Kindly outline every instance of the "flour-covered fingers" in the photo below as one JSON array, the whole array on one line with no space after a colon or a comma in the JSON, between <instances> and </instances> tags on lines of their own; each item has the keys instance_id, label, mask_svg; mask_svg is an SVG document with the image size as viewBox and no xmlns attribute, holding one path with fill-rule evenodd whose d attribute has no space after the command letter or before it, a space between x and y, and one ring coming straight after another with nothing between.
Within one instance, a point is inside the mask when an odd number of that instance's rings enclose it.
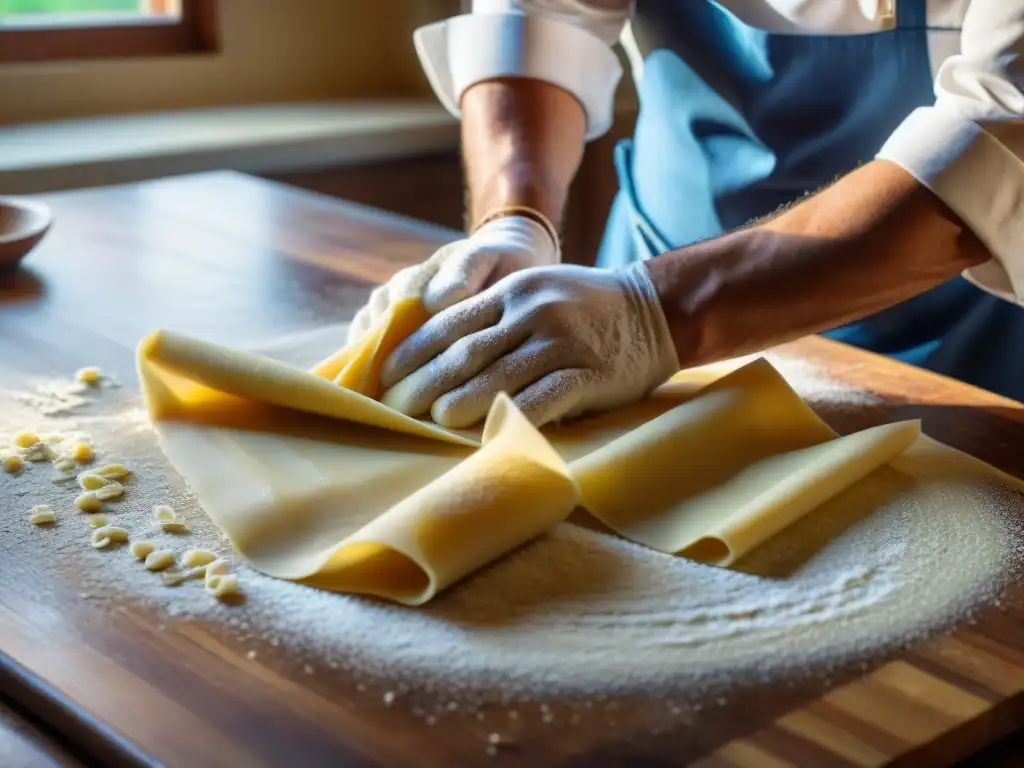
<instances>
[{"instance_id":1,"label":"flour-covered fingers","mask_svg":"<svg viewBox=\"0 0 1024 768\"><path fill-rule=\"evenodd\" d=\"M564 368L552 372L541 378L515 395L512 399L529 421L537 427L583 413L588 409L588 399L593 390L593 384L596 378L594 370L583 368Z\"/></svg>"},{"instance_id":2,"label":"flour-covered fingers","mask_svg":"<svg viewBox=\"0 0 1024 768\"><path fill-rule=\"evenodd\" d=\"M382 398L384 404L407 415L420 416L428 412L437 399L457 388L522 343L526 330L520 332L497 325L458 339L443 352L400 381L386 392Z\"/></svg>"},{"instance_id":3,"label":"flour-covered fingers","mask_svg":"<svg viewBox=\"0 0 1024 768\"><path fill-rule=\"evenodd\" d=\"M474 249L468 241L463 247L446 259L426 286L423 292L423 302L428 311L434 315L481 292L497 264L501 255L498 251Z\"/></svg>"},{"instance_id":4,"label":"flour-covered fingers","mask_svg":"<svg viewBox=\"0 0 1024 768\"><path fill-rule=\"evenodd\" d=\"M387 359L382 368L381 380L384 387L389 389L431 361L461 339L495 325L501 320L503 309L500 296L482 294L436 314L398 346Z\"/></svg>"},{"instance_id":5,"label":"flour-covered fingers","mask_svg":"<svg viewBox=\"0 0 1024 768\"><path fill-rule=\"evenodd\" d=\"M485 418L494 399L501 391L512 396L565 364L566 356L564 346L549 340L533 338L497 359L463 384L446 392L436 399L431 408L431 416L436 423L449 428L460 428L472 426Z\"/></svg>"}]
</instances>

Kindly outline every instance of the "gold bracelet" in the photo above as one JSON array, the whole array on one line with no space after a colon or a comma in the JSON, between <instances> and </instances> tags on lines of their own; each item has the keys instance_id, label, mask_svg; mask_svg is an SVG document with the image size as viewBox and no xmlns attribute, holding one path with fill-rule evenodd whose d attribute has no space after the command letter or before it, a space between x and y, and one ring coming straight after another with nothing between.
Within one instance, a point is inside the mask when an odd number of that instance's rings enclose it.
<instances>
[{"instance_id":1,"label":"gold bracelet","mask_svg":"<svg viewBox=\"0 0 1024 768\"><path fill-rule=\"evenodd\" d=\"M499 218L512 215L518 215L532 220L541 225L549 235L556 249L561 248L557 230L550 220L538 210L529 206L517 205L502 206L489 213L472 228L470 235L474 234L485 225Z\"/></svg>"}]
</instances>

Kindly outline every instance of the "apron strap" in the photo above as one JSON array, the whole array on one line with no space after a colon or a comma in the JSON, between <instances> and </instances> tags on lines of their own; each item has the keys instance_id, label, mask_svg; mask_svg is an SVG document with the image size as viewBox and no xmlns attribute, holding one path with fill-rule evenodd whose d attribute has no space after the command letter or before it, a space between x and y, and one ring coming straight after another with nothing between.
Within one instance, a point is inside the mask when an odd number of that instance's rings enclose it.
<instances>
[{"instance_id":1,"label":"apron strap","mask_svg":"<svg viewBox=\"0 0 1024 768\"><path fill-rule=\"evenodd\" d=\"M927 0L895 0L896 8L896 29L921 29L927 27Z\"/></svg>"}]
</instances>

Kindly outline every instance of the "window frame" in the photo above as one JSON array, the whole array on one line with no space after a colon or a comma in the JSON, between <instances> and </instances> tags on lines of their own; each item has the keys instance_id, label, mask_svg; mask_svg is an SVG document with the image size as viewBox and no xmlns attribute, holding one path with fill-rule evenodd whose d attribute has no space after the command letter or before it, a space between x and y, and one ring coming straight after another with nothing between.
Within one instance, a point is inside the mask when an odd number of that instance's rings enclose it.
<instances>
[{"instance_id":1,"label":"window frame","mask_svg":"<svg viewBox=\"0 0 1024 768\"><path fill-rule=\"evenodd\" d=\"M181 0L181 18L175 21L132 19L121 23L44 27L0 27L0 65L79 60L166 56L195 53L209 53L217 51L219 45L216 0Z\"/></svg>"}]
</instances>

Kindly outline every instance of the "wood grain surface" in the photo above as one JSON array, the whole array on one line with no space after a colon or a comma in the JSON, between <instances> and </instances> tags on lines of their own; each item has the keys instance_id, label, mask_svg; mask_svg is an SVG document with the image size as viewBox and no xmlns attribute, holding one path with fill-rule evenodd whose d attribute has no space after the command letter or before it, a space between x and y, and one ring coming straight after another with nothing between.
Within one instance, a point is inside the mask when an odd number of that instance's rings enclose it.
<instances>
[{"instance_id":1,"label":"wood grain surface","mask_svg":"<svg viewBox=\"0 0 1024 768\"><path fill-rule=\"evenodd\" d=\"M253 658L215 624L163 614L150 604L125 600L113 610L98 608L72 587L47 582L47 562L0 566L0 690L98 763L217 766L454 765L612 765L799 766L951 765L1020 726L1024 708L1024 585L1011 586L998 607L979 614L974 623L861 669L809 680L784 681L694 717L624 732L595 717L571 727L542 725L537 702L523 704L514 746L486 753L487 737L502 708L484 709L481 721L426 721L407 708L382 706L380 690L364 690L343 666L310 676L282 644ZM132 395L134 345L145 332L162 325L224 344L247 344L349 318L375 283L424 256L455 233L235 174L224 173L50 196L57 224L20 272L0 278L0 386L14 387L30 376L63 373L96 363L120 377ZM822 415L843 432L899 418L922 417L929 435L1024 477L1024 410L1015 402L819 338L787 345L786 353L828 368L831 377L877 395L878 404L827 408ZM0 515L22 503L4 494L0 478ZM642 711L643 701L621 701L620 708ZM559 716L560 701L544 704Z\"/></svg>"}]
</instances>

